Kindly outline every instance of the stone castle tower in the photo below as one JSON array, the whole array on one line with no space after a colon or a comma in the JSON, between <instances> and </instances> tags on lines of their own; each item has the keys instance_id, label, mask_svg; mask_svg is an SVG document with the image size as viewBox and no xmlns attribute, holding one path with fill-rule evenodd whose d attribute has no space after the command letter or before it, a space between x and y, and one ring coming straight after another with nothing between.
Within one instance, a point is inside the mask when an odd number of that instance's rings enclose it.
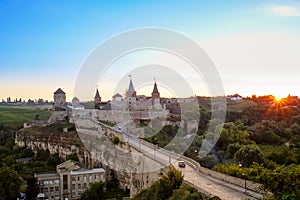
<instances>
[{"instance_id":1,"label":"stone castle tower","mask_svg":"<svg viewBox=\"0 0 300 200\"><path fill-rule=\"evenodd\" d=\"M64 91L60 88L58 88L54 93L54 110L58 111L60 110L64 110L64 108L63 108L66 104L66 95Z\"/></svg>"},{"instance_id":2,"label":"stone castle tower","mask_svg":"<svg viewBox=\"0 0 300 200\"><path fill-rule=\"evenodd\" d=\"M130 76L130 80L129 87L126 93L126 102L128 106L129 110L134 109L135 109L136 105L136 92L133 85L132 79Z\"/></svg>"},{"instance_id":3,"label":"stone castle tower","mask_svg":"<svg viewBox=\"0 0 300 200\"><path fill-rule=\"evenodd\" d=\"M94 96L95 109L99 109L101 104L101 97L99 93L98 88L96 90L95 98Z\"/></svg>"},{"instance_id":4,"label":"stone castle tower","mask_svg":"<svg viewBox=\"0 0 300 200\"><path fill-rule=\"evenodd\" d=\"M160 94L157 87L156 81L155 81L153 90L151 95L152 97L152 106L156 109L161 109L160 98Z\"/></svg>"}]
</instances>

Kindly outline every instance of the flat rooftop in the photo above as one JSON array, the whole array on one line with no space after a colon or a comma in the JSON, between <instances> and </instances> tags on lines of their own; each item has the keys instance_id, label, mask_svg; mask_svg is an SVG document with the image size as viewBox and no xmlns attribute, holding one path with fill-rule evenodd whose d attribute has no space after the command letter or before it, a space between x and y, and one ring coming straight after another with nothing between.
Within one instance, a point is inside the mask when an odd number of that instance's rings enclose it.
<instances>
[{"instance_id":1,"label":"flat rooftop","mask_svg":"<svg viewBox=\"0 0 300 200\"><path fill-rule=\"evenodd\" d=\"M35 173L35 177L38 178L51 178L49 177L58 178L60 177L59 174L58 174L54 172L46 172L42 173Z\"/></svg>"},{"instance_id":2,"label":"flat rooftop","mask_svg":"<svg viewBox=\"0 0 300 200\"><path fill-rule=\"evenodd\" d=\"M84 170L72 171L71 170L70 175L82 175L86 174L101 173L105 173L105 170L102 168L95 168L93 169Z\"/></svg>"}]
</instances>

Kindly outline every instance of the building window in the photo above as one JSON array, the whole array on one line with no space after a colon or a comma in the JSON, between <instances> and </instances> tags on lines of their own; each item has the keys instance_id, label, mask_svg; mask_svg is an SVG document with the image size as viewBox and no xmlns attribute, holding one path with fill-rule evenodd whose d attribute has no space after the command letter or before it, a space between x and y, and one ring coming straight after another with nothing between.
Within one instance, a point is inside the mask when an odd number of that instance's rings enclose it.
<instances>
[{"instance_id":1,"label":"building window","mask_svg":"<svg viewBox=\"0 0 300 200\"><path fill-rule=\"evenodd\" d=\"M89 180L91 183L92 179L92 175L89 176Z\"/></svg>"},{"instance_id":2,"label":"building window","mask_svg":"<svg viewBox=\"0 0 300 200\"><path fill-rule=\"evenodd\" d=\"M88 177L84 176L84 180L86 183L87 178Z\"/></svg>"},{"instance_id":3,"label":"building window","mask_svg":"<svg viewBox=\"0 0 300 200\"><path fill-rule=\"evenodd\" d=\"M51 193L54 192L54 187L50 187L50 191Z\"/></svg>"},{"instance_id":4,"label":"building window","mask_svg":"<svg viewBox=\"0 0 300 200\"><path fill-rule=\"evenodd\" d=\"M78 184L78 189L81 189L81 184Z\"/></svg>"},{"instance_id":5,"label":"building window","mask_svg":"<svg viewBox=\"0 0 300 200\"><path fill-rule=\"evenodd\" d=\"M78 176L78 181L80 181L80 176Z\"/></svg>"},{"instance_id":6,"label":"building window","mask_svg":"<svg viewBox=\"0 0 300 200\"><path fill-rule=\"evenodd\" d=\"M85 182L83 185L83 188L86 188L87 186L87 184Z\"/></svg>"},{"instance_id":7,"label":"building window","mask_svg":"<svg viewBox=\"0 0 300 200\"><path fill-rule=\"evenodd\" d=\"M55 187L55 191L58 192L59 191L59 187Z\"/></svg>"},{"instance_id":8,"label":"building window","mask_svg":"<svg viewBox=\"0 0 300 200\"><path fill-rule=\"evenodd\" d=\"M72 184L72 190L75 190L75 184Z\"/></svg>"},{"instance_id":9,"label":"building window","mask_svg":"<svg viewBox=\"0 0 300 200\"><path fill-rule=\"evenodd\" d=\"M48 185L48 181L44 181L44 185Z\"/></svg>"},{"instance_id":10,"label":"building window","mask_svg":"<svg viewBox=\"0 0 300 200\"><path fill-rule=\"evenodd\" d=\"M63 175L63 189L66 190L68 189L68 175Z\"/></svg>"},{"instance_id":11,"label":"building window","mask_svg":"<svg viewBox=\"0 0 300 200\"><path fill-rule=\"evenodd\" d=\"M48 188L44 188L44 192L47 193L48 192Z\"/></svg>"},{"instance_id":12,"label":"building window","mask_svg":"<svg viewBox=\"0 0 300 200\"><path fill-rule=\"evenodd\" d=\"M75 177L72 177L72 182L75 182Z\"/></svg>"}]
</instances>

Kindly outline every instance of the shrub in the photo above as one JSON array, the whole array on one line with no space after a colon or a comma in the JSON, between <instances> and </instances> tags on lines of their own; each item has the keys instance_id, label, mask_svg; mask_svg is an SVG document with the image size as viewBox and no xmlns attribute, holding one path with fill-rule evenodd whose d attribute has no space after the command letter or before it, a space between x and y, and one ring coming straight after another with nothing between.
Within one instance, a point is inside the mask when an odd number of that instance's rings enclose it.
<instances>
[{"instance_id":1,"label":"shrub","mask_svg":"<svg viewBox=\"0 0 300 200\"><path fill-rule=\"evenodd\" d=\"M117 136L115 136L112 141L113 144L115 145L119 143L120 141L119 137Z\"/></svg>"}]
</instances>

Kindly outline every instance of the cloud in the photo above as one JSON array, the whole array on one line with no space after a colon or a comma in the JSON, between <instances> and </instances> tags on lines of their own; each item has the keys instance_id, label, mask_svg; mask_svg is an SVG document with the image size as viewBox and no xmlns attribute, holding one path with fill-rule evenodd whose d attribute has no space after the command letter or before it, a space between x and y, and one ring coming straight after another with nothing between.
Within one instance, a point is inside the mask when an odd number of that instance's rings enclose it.
<instances>
[{"instance_id":1,"label":"cloud","mask_svg":"<svg viewBox=\"0 0 300 200\"><path fill-rule=\"evenodd\" d=\"M300 16L300 12L295 8L290 6L273 6L272 8L271 6L271 11L276 14L282 16L291 17Z\"/></svg>"}]
</instances>

